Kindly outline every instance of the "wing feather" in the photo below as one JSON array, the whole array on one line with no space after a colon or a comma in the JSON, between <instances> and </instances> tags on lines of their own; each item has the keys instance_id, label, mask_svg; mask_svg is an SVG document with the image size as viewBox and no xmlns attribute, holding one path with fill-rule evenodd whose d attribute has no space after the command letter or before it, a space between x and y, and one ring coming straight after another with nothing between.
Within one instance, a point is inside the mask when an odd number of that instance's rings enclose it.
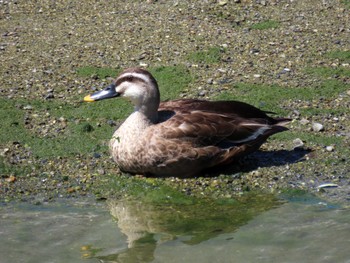
<instances>
[{"instance_id":1,"label":"wing feather","mask_svg":"<svg viewBox=\"0 0 350 263\"><path fill-rule=\"evenodd\" d=\"M286 118L274 118L270 117L264 112L255 107L245 103L237 101L208 101L189 99L184 100L177 100L166 102L162 102L160 106L160 111L172 112L166 120L158 124L167 128L163 130L163 136L167 138L179 138L187 140L198 146L205 146L221 144L225 141L235 145L249 142L255 140L261 136L267 137L277 132L287 130L282 125L290 120Z\"/></svg>"}]
</instances>

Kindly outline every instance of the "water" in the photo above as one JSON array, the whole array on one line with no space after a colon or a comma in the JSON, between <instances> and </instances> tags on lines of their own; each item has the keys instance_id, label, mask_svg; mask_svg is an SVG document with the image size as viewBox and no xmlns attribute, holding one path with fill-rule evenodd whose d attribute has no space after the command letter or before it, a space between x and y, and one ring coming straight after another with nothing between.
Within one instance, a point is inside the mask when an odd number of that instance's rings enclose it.
<instances>
[{"instance_id":1,"label":"water","mask_svg":"<svg viewBox=\"0 0 350 263\"><path fill-rule=\"evenodd\" d=\"M121 201L110 202L108 205L85 202L44 204L40 205L20 204L7 205L0 208L0 263L41 262L122 262L126 263L141 262L202 262L350 262L350 210L332 206L317 201L278 203L267 197L225 204L204 203L188 206L152 205L139 202Z\"/></svg>"},{"instance_id":2,"label":"water","mask_svg":"<svg viewBox=\"0 0 350 263\"><path fill-rule=\"evenodd\" d=\"M100 261L93 258L94 254L105 255L112 254L127 248L126 239L119 230L115 222L104 205L94 203L91 206L86 203L76 202L72 203L66 201L64 202L51 204L33 205L25 203L19 204L11 204L0 208L0 263L11 263L70 262L83 262L87 263Z\"/></svg>"}]
</instances>

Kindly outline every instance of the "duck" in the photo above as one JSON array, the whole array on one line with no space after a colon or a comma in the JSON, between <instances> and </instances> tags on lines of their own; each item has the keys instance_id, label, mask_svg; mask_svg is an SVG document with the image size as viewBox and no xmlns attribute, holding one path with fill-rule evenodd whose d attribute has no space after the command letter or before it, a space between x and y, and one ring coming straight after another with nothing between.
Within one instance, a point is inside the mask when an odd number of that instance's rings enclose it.
<instances>
[{"instance_id":1,"label":"duck","mask_svg":"<svg viewBox=\"0 0 350 263\"><path fill-rule=\"evenodd\" d=\"M122 172L136 175L160 177L193 177L202 175L210 170L226 166L255 151L272 135L288 130L286 124L291 120L287 118L276 118L270 117L274 113L261 110L247 103L232 100L228 101L213 101L197 99L179 99L160 102L160 94L157 82L150 72L145 69L136 67L126 69L107 87L83 98L85 102L91 102L120 97L125 98L133 104L134 110L118 128L114 133L109 143L109 147L112 157Z\"/></svg>"}]
</instances>

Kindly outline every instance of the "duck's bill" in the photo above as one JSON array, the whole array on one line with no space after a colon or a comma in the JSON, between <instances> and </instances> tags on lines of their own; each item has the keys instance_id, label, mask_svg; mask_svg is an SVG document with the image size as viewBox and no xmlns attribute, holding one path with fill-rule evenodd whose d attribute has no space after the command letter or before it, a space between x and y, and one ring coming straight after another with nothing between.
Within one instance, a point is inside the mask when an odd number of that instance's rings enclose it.
<instances>
[{"instance_id":1,"label":"duck's bill","mask_svg":"<svg viewBox=\"0 0 350 263\"><path fill-rule=\"evenodd\" d=\"M104 89L93 94L85 96L84 99L85 102L91 102L105 99L117 97L120 95L115 89L115 85L113 84L110 85Z\"/></svg>"}]
</instances>

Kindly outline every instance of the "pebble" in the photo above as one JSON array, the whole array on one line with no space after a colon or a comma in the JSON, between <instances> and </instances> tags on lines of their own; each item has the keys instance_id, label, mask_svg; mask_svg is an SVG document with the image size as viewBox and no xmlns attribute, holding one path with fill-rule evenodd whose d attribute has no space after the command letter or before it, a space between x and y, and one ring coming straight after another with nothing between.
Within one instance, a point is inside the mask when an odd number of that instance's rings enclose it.
<instances>
[{"instance_id":1,"label":"pebble","mask_svg":"<svg viewBox=\"0 0 350 263\"><path fill-rule=\"evenodd\" d=\"M327 146L326 149L326 151L331 152L334 150L334 146Z\"/></svg>"},{"instance_id":2,"label":"pebble","mask_svg":"<svg viewBox=\"0 0 350 263\"><path fill-rule=\"evenodd\" d=\"M53 99L54 98L54 94L51 92L49 92L45 97L45 99Z\"/></svg>"},{"instance_id":3,"label":"pebble","mask_svg":"<svg viewBox=\"0 0 350 263\"><path fill-rule=\"evenodd\" d=\"M206 91L205 90L201 90L198 94L198 96L201 96L202 97L206 95Z\"/></svg>"},{"instance_id":4,"label":"pebble","mask_svg":"<svg viewBox=\"0 0 350 263\"><path fill-rule=\"evenodd\" d=\"M293 140L294 149L299 149L303 147L304 146L304 142L299 138L297 138Z\"/></svg>"},{"instance_id":5,"label":"pebble","mask_svg":"<svg viewBox=\"0 0 350 263\"><path fill-rule=\"evenodd\" d=\"M34 108L30 105L27 105L22 108L25 110L31 110Z\"/></svg>"},{"instance_id":6,"label":"pebble","mask_svg":"<svg viewBox=\"0 0 350 263\"><path fill-rule=\"evenodd\" d=\"M333 183L325 183L318 186L319 189L324 188L333 188L338 187L338 185Z\"/></svg>"},{"instance_id":7,"label":"pebble","mask_svg":"<svg viewBox=\"0 0 350 263\"><path fill-rule=\"evenodd\" d=\"M207 80L207 84L213 84L213 80L214 79L210 78Z\"/></svg>"},{"instance_id":8,"label":"pebble","mask_svg":"<svg viewBox=\"0 0 350 263\"><path fill-rule=\"evenodd\" d=\"M303 117L300 121L301 126L302 125L305 125L309 123L310 121L304 118Z\"/></svg>"},{"instance_id":9,"label":"pebble","mask_svg":"<svg viewBox=\"0 0 350 263\"><path fill-rule=\"evenodd\" d=\"M0 156L5 156L6 154L7 153L11 150L8 148L6 148L4 149L3 150L0 154Z\"/></svg>"},{"instance_id":10,"label":"pebble","mask_svg":"<svg viewBox=\"0 0 350 263\"><path fill-rule=\"evenodd\" d=\"M221 0L221 2L220 0L218 4L221 6L223 6L227 4L229 2L226 0Z\"/></svg>"},{"instance_id":11,"label":"pebble","mask_svg":"<svg viewBox=\"0 0 350 263\"><path fill-rule=\"evenodd\" d=\"M93 157L96 158L101 158L101 154L95 152L94 154L93 152Z\"/></svg>"},{"instance_id":12,"label":"pebble","mask_svg":"<svg viewBox=\"0 0 350 263\"><path fill-rule=\"evenodd\" d=\"M7 179L6 177L6 182L8 182L12 183L16 181L16 177L14 175L10 175Z\"/></svg>"},{"instance_id":13,"label":"pebble","mask_svg":"<svg viewBox=\"0 0 350 263\"><path fill-rule=\"evenodd\" d=\"M107 124L111 126L116 126L117 125L115 121L111 120L107 120Z\"/></svg>"},{"instance_id":14,"label":"pebble","mask_svg":"<svg viewBox=\"0 0 350 263\"><path fill-rule=\"evenodd\" d=\"M99 175L105 175L106 173L105 169L101 168L100 167L97 171Z\"/></svg>"},{"instance_id":15,"label":"pebble","mask_svg":"<svg viewBox=\"0 0 350 263\"><path fill-rule=\"evenodd\" d=\"M315 122L315 123L312 124L312 130L316 132L324 131L324 126L320 123Z\"/></svg>"}]
</instances>

